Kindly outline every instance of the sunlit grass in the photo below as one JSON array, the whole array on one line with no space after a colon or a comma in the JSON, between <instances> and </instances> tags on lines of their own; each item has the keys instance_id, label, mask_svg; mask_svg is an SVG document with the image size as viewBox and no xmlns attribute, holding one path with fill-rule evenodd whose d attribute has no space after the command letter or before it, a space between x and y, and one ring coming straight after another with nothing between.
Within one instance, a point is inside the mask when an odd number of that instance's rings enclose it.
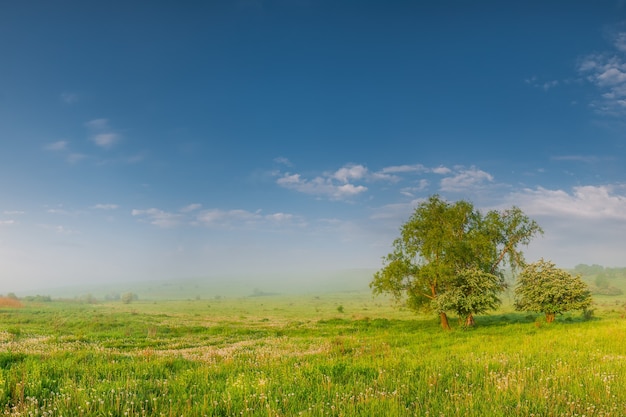
<instances>
[{"instance_id":1,"label":"sunlit grass","mask_svg":"<svg viewBox=\"0 0 626 417\"><path fill-rule=\"evenodd\" d=\"M600 309L597 319L585 321L575 314L561 317L549 326L539 316L505 310L491 316L478 317L476 329L442 332L435 319L392 308L388 302L363 293L312 296L286 296L180 301L135 302L130 304L26 303L23 309L0 309L0 413L16 416L148 416L298 416L406 416L626 416L626 323L623 304Z\"/></svg>"}]
</instances>

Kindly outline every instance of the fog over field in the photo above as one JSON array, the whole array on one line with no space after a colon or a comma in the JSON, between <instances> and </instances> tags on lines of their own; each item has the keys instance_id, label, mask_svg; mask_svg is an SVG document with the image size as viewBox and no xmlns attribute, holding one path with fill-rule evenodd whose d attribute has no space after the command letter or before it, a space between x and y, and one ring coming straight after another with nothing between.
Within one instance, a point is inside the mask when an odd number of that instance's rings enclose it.
<instances>
[{"instance_id":1,"label":"fog over field","mask_svg":"<svg viewBox=\"0 0 626 417\"><path fill-rule=\"evenodd\" d=\"M518 206L546 231L525 250L528 260L549 259L565 269L583 263L616 267L626 265L626 141L626 10L622 2L473 2L453 1L404 3L258 0L184 4L156 1L149 4L65 2L4 2L0 9L0 104L0 293L79 288L191 282L201 285L246 282L244 287L266 291L365 286L416 205L435 193L450 201L467 199L482 211Z\"/></svg>"}]
</instances>

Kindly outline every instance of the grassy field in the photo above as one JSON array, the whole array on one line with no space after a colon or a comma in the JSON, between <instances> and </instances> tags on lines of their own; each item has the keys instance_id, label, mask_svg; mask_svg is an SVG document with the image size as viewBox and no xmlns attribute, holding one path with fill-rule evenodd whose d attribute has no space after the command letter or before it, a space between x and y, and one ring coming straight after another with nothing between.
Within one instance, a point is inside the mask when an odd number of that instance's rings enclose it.
<instances>
[{"instance_id":1,"label":"grassy field","mask_svg":"<svg viewBox=\"0 0 626 417\"><path fill-rule=\"evenodd\" d=\"M626 416L626 311L623 298L602 297L594 320L584 320L577 314L562 316L548 326L536 315L514 312L507 307L493 315L478 317L476 329L442 332L433 317L422 317L392 307L388 300L373 297L367 292L332 294L217 298L170 301L162 300L88 304L74 301L24 302L22 307L0 306L0 415L21 416L457 416Z\"/></svg>"}]
</instances>

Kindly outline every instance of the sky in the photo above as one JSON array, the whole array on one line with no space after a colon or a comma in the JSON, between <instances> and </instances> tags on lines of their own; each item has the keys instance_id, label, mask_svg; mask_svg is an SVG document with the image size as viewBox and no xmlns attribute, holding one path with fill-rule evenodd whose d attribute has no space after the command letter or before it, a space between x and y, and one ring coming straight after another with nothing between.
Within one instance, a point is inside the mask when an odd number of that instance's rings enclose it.
<instances>
[{"instance_id":1,"label":"sky","mask_svg":"<svg viewBox=\"0 0 626 417\"><path fill-rule=\"evenodd\" d=\"M380 267L403 223L421 201L436 193L449 201L469 200L481 211L518 206L546 232L524 249L528 261L546 258L567 269L581 263L626 267L626 4L622 1L391 1L269 0L109 2L4 0L0 2L0 293L75 284L277 274Z\"/></svg>"}]
</instances>

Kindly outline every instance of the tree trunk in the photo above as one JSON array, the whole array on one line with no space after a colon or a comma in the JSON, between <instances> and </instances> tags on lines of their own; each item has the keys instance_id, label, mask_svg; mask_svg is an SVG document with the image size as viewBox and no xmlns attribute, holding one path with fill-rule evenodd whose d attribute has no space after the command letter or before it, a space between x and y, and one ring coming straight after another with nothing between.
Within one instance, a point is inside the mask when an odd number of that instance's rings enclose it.
<instances>
[{"instance_id":1,"label":"tree trunk","mask_svg":"<svg viewBox=\"0 0 626 417\"><path fill-rule=\"evenodd\" d=\"M555 317L555 313L546 313L546 322L548 323L552 323L554 321Z\"/></svg>"},{"instance_id":2,"label":"tree trunk","mask_svg":"<svg viewBox=\"0 0 626 417\"><path fill-rule=\"evenodd\" d=\"M473 316L474 315L470 314L466 317L465 324L465 326L468 327L472 327L475 325L475 321Z\"/></svg>"},{"instance_id":3,"label":"tree trunk","mask_svg":"<svg viewBox=\"0 0 626 417\"><path fill-rule=\"evenodd\" d=\"M441 325L444 330L449 330L451 329L449 324L447 316L445 312L440 312L440 317Z\"/></svg>"}]
</instances>

